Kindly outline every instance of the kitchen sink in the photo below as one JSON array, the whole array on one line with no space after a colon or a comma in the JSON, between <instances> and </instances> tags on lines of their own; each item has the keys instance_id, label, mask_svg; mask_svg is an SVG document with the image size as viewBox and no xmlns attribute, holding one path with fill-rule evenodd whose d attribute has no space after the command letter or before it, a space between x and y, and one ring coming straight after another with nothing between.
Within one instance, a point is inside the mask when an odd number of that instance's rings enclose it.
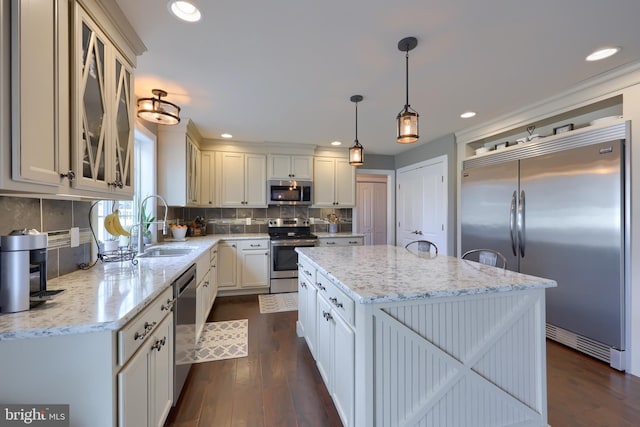
<instances>
[{"instance_id":1,"label":"kitchen sink","mask_svg":"<svg viewBox=\"0 0 640 427\"><path fill-rule=\"evenodd\" d=\"M137 256L138 258L155 257L173 257L186 255L192 252L192 249L186 248L152 248L145 250L145 252Z\"/></svg>"}]
</instances>

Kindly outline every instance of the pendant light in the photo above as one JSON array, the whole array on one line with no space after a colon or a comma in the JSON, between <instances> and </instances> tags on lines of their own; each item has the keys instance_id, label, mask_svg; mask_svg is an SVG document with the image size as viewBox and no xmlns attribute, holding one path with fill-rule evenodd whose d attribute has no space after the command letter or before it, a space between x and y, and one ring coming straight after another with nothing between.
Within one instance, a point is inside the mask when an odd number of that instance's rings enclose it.
<instances>
[{"instance_id":1,"label":"pendant light","mask_svg":"<svg viewBox=\"0 0 640 427\"><path fill-rule=\"evenodd\" d=\"M180 111L180 107L170 102L160 99L163 97L167 96L167 92L160 89L153 89L152 92L158 98L142 98L138 99L137 104L138 109L137 116L145 120L156 123L166 125L174 125L179 123L180 119L179 115Z\"/></svg>"},{"instance_id":2,"label":"pendant light","mask_svg":"<svg viewBox=\"0 0 640 427\"><path fill-rule=\"evenodd\" d=\"M408 37L401 40L398 44L398 50L406 52L406 102L403 110L397 115L397 142L404 144L413 143L417 141L419 137L418 130L418 122L419 114L409 106L409 102L408 75L409 77L408 66L409 57L408 52L417 46L417 39L414 37Z\"/></svg>"},{"instance_id":3,"label":"pendant light","mask_svg":"<svg viewBox=\"0 0 640 427\"><path fill-rule=\"evenodd\" d=\"M363 157L363 146L359 143L358 138L358 119L357 106L358 102L363 100L363 95L352 95L350 101L355 103L355 138L354 145L349 148L349 164L353 166L361 166L364 164Z\"/></svg>"}]
</instances>

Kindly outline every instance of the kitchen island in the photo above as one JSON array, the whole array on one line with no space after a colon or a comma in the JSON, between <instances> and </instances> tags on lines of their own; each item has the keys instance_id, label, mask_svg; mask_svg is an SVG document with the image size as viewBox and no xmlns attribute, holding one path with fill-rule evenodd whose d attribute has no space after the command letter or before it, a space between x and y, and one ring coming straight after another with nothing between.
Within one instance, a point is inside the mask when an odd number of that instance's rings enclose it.
<instances>
[{"instance_id":1,"label":"kitchen island","mask_svg":"<svg viewBox=\"0 0 640 427\"><path fill-rule=\"evenodd\" d=\"M555 281L521 274L447 256L419 257L399 246L356 246L332 248L298 248L300 268L298 335L305 337L345 426L505 426L512 425L547 426L544 288L556 286Z\"/></svg>"}]
</instances>

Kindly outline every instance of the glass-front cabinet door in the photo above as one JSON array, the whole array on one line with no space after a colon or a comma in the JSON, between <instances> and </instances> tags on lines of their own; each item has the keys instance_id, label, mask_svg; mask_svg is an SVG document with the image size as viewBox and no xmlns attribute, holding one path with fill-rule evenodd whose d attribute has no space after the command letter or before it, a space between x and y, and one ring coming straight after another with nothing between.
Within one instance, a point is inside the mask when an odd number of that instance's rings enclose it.
<instances>
[{"instance_id":1,"label":"glass-front cabinet door","mask_svg":"<svg viewBox=\"0 0 640 427\"><path fill-rule=\"evenodd\" d=\"M82 189L112 193L133 194L133 117L132 113L133 89L133 69L120 54L98 26L86 13L80 5L76 4L74 25L76 46L74 71L76 76L75 118L73 148L74 169L76 173L75 186Z\"/></svg>"},{"instance_id":2,"label":"glass-front cabinet door","mask_svg":"<svg viewBox=\"0 0 640 427\"><path fill-rule=\"evenodd\" d=\"M133 191L133 175L132 171L134 150L133 149L134 134L132 105L133 89L133 75L132 68L128 66L126 61L116 55L115 60L115 92L114 137L115 163L114 167L115 173L114 178L111 185L117 190L124 190Z\"/></svg>"},{"instance_id":3,"label":"glass-front cabinet door","mask_svg":"<svg viewBox=\"0 0 640 427\"><path fill-rule=\"evenodd\" d=\"M108 86L110 82L105 75L105 44L106 38L93 22L86 16L80 7L76 6L76 27L80 41L80 50L76 52L76 71L78 76L77 83L76 124L75 129L77 133L75 152L77 185L82 188L86 187L107 190L107 153L106 149L108 120Z\"/></svg>"}]
</instances>

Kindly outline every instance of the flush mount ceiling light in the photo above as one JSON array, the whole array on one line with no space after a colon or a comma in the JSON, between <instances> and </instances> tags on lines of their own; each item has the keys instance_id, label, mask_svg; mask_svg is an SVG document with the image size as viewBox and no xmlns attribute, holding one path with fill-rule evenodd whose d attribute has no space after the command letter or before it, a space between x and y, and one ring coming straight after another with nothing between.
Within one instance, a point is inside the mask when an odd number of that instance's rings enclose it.
<instances>
[{"instance_id":1,"label":"flush mount ceiling light","mask_svg":"<svg viewBox=\"0 0 640 427\"><path fill-rule=\"evenodd\" d=\"M167 96L167 92L160 89L153 89L152 92L158 98L142 98L138 99L137 104L138 109L137 116L145 120L156 123L166 125L174 125L179 123L180 119L179 115L180 111L180 107L170 102L160 99L163 97Z\"/></svg>"},{"instance_id":2,"label":"flush mount ceiling light","mask_svg":"<svg viewBox=\"0 0 640 427\"><path fill-rule=\"evenodd\" d=\"M364 164L363 159L363 146L359 143L358 138L358 119L357 106L358 102L363 100L363 95L352 95L350 101L355 103L355 138L354 145L349 148L349 164L353 166L361 166Z\"/></svg>"},{"instance_id":3,"label":"flush mount ceiling light","mask_svg":"<svg viewBox=\"0 0 640 427\"><path fill-rule=\"evenodd\" d=\"M335 141L331 142L331 145L336 146L338 146L342 144L342 142L340 141Z\"/></svg>"},{"instance_id":4,"label":"flush mount ceiling light","mask_svg":"<svg viewBox=\"0 0 640 427\"><path fill-rule=\"evenodd\" d=\"M228 139L232 138L232 134L226 133L222 133L221 136L223 138Z\"/></svg>"},{"instance_id":5,"label":"flush mount ceiling light","mask_svg":"<svg viewBox=\"0 0 640 427\"><path fill-rule=\"evenodd\" d=\"M476 114L476 113L472 111L468 111L463 113L459 116L462 118L470 118L475 116Z\"/></svg>"},{"instance_id":6,"label":"flush mount ceiling light","mask_svg":"<svg viewBox=\"0 0 640 427\"><path fill-rule=\"evenodd\" d=\"M194 0L170 0L167 7L172 14L178 18L184 21L191 22L198 22L201 18L201 14L199 10L196 6Z\"/></svg>"},{"instance_id":7,"label":"flush mount ceiling light","mask_svg":"<svg viewBox=\"0 0 640 427\"><path fill-rule=\"evenodd\" d=\"M408 67L409 56L408 52L417 46L417 39L414 37L408 37L401 40L398 44L398 50L406 52L406 102L403 110L397 115L397 142L405 144L409 143L413 143L417 141L419 137L418 130L418 122L419 114L410 107L409 101L408 76L409 78Z\"/></svg>"},{"instance_id":8,"label":"flush mount ceiling light","mask_svg":"<svg viewBox=\"0 0 640 427\"><path fill-rule=\"evenodd\" d=\"M596 50L586 57L586 61L596 61L604 59L614 55L614 54L618 53L621 49L620 47L606 47Z\"/></svg>"}]
</instances>

